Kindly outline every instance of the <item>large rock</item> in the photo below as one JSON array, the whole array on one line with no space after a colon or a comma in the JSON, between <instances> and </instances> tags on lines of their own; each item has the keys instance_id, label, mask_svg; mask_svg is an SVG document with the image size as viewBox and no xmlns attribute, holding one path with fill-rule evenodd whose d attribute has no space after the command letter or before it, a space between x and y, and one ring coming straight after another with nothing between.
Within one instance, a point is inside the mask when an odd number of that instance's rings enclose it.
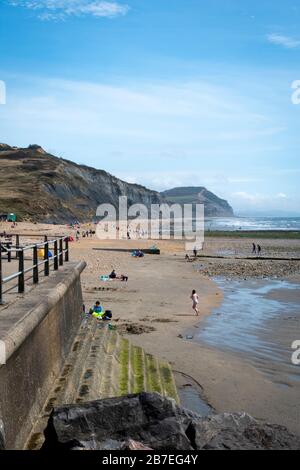
<instances>
[{"instance_id":1,"label":"large rock","mask_svg":"<svg viewBox=\"0 0 300 470\"><path fill-rule=\"evenodd\" d=\"M211 450L266 450L289 449L300 449L300 438L293 435L285 428L281 426L264 423L259 422L246 413L224 413L224 414L212 416L197 420L191 425L194 430L194 441L196 449Z\"/></svg>"},{"instance_id":2,"label":"large rock","mask_svg":"<svg viewBox=\"0 0 300 470\"><path fill-rule=\"evenodd\" d=\"M54 410L51 415L45 433L46 440L44 445L44 449L54 448L77 449L81 447L88 449L120 449L129 438L155 449L193 449L188 437L185 432L191 421L196 415L178 407L173 400L164 398L158 394L141 393L141 394L124 397L105 399L79 405L68 405Z\"/></svg>"},{"instance_id":3,"label":"large rock","mask_svg":"<svg viewBox=\"0 0 300 470\"><path fill-rule=\"evenodd\" d=\"M125 397L106 399L78 405L67 405L53 410L45 432L45 441L43 449L92 449L99 450L128 448L128 442L135 441L154 450L251 449L300 449L300 439L288 432L286 428L279 426L260 423L245 413L215 415L204 418L177 406L173 400L161 396L157 394L143 393Z\"/></svg>"}]
</instances>

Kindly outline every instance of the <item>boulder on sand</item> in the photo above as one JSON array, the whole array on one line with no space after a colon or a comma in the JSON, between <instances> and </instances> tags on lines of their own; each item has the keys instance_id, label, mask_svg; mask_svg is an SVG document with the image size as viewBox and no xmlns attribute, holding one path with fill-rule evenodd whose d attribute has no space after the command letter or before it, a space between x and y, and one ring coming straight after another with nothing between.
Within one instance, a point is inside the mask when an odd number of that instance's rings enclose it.
<instances>
[{"instance_id":1,"label":"boulder on sand","mask_svg":"<svg viewBox=\"0 0 300 470\"><path fill-rule=\"evenodd\" d=\"M193 418L193 414L177 406L174 400L164 398L158 394L143 393L123 397L104 399L82 404L69 405L54 409L49 419L45 434L45 441L43 449L77 449L81 448L102 450L107 449L121 449L125 441L133 440L155 449L193 449L188 437L185 432Z\"/></svg>"},{"instance_id":2,"label":"boulder on sand","mask_svg":"<svg viewBox=\"0 0 300 470\"><path fill-rule=\"evenodd\" d=\"M133 441L138 442L140 446L146 446L155 450L185 450L242 449L246 450L255 449L261 450L290 449L300 449L300 438L292 434L284 427L259 422L245 413L240 413L215 415L203 418L196 414L176 405L175 401L155 393L143 393L121 397L94 401L89 403L69 405L54 409L49 419L45 434L44 450L75 449L111 450L128 448L127 443Z\"/></svg>"}]
</instances>

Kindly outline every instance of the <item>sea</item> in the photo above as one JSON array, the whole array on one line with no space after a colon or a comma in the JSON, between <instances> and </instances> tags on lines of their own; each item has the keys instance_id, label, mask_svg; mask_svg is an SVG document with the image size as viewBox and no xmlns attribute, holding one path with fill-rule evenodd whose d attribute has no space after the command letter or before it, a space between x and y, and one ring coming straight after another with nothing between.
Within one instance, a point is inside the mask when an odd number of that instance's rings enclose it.
<instances>
[{"instance_id":1,"label":"sea","mask_svg":"<svg viewBox=\"0 0 300 470\"><path fill-rule=\"evenodd\" d=\"M205 218L205 229L208 231L282 231L300 231L300 217L231 217L227 218Z\"/></svg>"}]
</instances>

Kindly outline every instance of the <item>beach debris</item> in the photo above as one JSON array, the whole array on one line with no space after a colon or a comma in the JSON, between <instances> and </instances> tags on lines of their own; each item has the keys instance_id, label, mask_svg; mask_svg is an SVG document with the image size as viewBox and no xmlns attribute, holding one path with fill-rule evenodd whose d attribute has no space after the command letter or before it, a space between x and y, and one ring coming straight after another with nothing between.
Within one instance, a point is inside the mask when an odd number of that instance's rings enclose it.
<instances>
[{"instance_id":1,"label":"beach debris","mask_svg":"<svg viewBox=\"0 0 300 470\"><path fill-rule=\"evenodd\" d=\"M138 323L124 322L126 323L119 324L117 327L118 332L121 334L128 334L139 335L144 333L148 333L152 332L156 330L154 327L146 325L136 324Z\"/></svg>"},{"instance_id":2,"label":"beach debris","mask_svg":"<svg viewBox=\"0 0 300 470\"><path fill-rule=\"evenodd\" d=\"M176 405L174 401L157 393L144 393L62 406L53 410L44 433L45 441L42 450L114 450L122 449L130 444L131 448L143 446L159 451L167 449L182 450L298 450L300 446L300 438L292 434L283 426L273 425L258 421L246 413L227 413L203 417L193 412Z\"/></svg>"}]
</instances>

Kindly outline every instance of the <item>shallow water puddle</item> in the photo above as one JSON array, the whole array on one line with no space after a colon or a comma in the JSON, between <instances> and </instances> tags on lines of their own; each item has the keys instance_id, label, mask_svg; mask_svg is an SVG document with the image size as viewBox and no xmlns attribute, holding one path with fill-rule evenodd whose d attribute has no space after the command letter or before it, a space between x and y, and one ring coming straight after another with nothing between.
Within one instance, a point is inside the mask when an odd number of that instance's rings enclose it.
<instances>
[{"instance_id":1,"label":"shallow water puddle","mask_svg":"<svg viewBox=\"0 0 300 470\"><path fill-rule=\"evenodd\" d=\"M291 358L293 351L291 347L293 341L300 340L300 288L298 284L277 280L250 280L242 281L234 280L214 279L224 293L224 299L220 308L214 310L211 316L206 318L200 325L194 340L203 342L223 350L229 350L245 357L255 366L265 373L276 383L281 386L292 386L299 381L300 367L292 364Z\"/></svg>"},{"instance_id":2,"label":"shallow water puddle","mask_svg":"<svg viewBox=\"0 0 300 470\"><path fill-rule=\"evenodd\" d=\"M192 411L198 413L201 417L205 417L213 413L212 409L201 397L199 393L196 389L191 386L179 388L178 392L180 400L181 405L185 408Z\"/></svg>"}]
</instances>

